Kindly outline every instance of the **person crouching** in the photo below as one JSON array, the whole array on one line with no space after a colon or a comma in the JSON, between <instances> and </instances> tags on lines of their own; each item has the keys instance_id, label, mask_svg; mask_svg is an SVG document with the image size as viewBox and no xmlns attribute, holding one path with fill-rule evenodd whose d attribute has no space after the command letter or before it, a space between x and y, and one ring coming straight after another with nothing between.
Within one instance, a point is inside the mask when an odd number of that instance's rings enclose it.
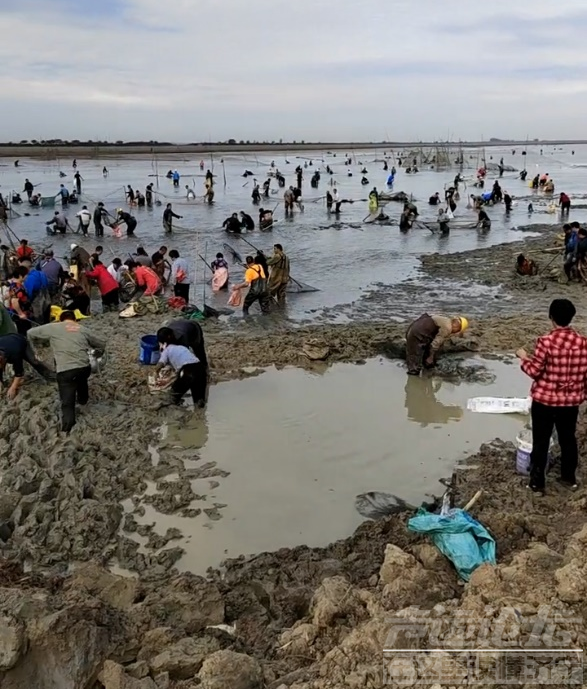
<instances>
[{"instance_id":1,"label":"person crouching","mask_svg":"<svg viewBox=\"0 0 588 689\"><path fill-rule=\"evenodd\" d=\"M423 314L409 326L406 335L406 355L408 375L419 375L423 367L430 368L435 367L437 354L444 342L454 335L464 332L468 326L468 320L463 317L457 317L449 318L444 316Z\"/></svg>"},{"instance_id":2,"label":"person crouching","mask_svg":"<svg viewBox=\"0 0 588 689\"><path fill-rule=\"evenodd\" d=\"M171 388L173 404L180 405L184 395L189 390L196 407L205 407L207 380L207 368L204 363L199 360L192 351L185 346L175 343L176 339L174 333L169 328L163 328L158 331L157 337L160 344L163 348L157 367L159 369L167 365L171 366L178 375Z\"/></svg>"}]
</instances>

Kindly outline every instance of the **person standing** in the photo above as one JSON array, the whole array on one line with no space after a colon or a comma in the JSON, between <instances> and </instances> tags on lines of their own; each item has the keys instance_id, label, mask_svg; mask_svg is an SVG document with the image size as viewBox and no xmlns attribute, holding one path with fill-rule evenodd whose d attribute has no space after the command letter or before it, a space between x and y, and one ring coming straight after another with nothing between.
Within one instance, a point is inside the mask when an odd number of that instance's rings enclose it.
<instances>
[{"instance_id":1,"label":"person standing","mask_svg":"<svg viewBox=\"0 0 588 689\"><path fill-rule=\"evenodd\" d=\"M60 187L58 194L61 198L62 207L66 207L68 205L69 201L69 196L70 196L69 192L65 186L65 185L61 184Z\"/></svg>"},{"instance_id":2,"label":"person standing","mask_svg":"<svg viewBox=\"0 0 588 689\"><path fill-rule=\"evenodd\" d=\"M81 195L82 189L82 184L83 178L78 170L74 175L75 184L76 190L78 195Z\"/></svg>"},{"instance_id":3,"label":"person standing","mask_svg":"<svg viewBox=\"0 0 588 689\"><path fill-rule=\"evenodd\" d=\"M274 254L267 260L267 264L270 270L270 276L268 286L270 296L275 298L279 306L284 306L286 301L286 290L290 277L290 261L284 252L281 244L274 244Z\"/></svg>"},{"instance_id":4,"label":"person standing","mask_svg":"<svg viewBox=\"0 0 588 689\"><path fill-rule=\"evenodd\" d=\"M105 208L103 202L99 202L94 210L93 216L93 220L95 229L95 237L104 237L104 223L107 223L108 219L108 214Z\"/></svg>"},{"instance_id":5,"label":"person standing","mask_svg":"<svg viewBox=\"0 0 588 689\"><path fill-rule=\"evenodd\" d=\"M81 406L87 404L89 398L88 381L91 371L89 356L89 350L95 349L98 357L102 356L106 347L105 341L91 334L84 326L76 322L74 313L70 311L64 311L60 317L60 322L52 323L31 329L27 335L31 342L49 342L55 359L58 389L61 402L62 418L61 430L69 434L76 422L75 407L76 399Z\"/></svg>"},{"instance_id":6,"label":"person standing","mask_svg":"<svg viewBox=\"0 0 588 689\"><path fill-rule=\"evenodd\" d=\"M54 257L54 253L52 249L44 249L43 256L39 263L39 268L47 277L49 294L53 297L59 292L67 275L62 266Z\"/></svg>"},{"instance_id":7,"label":"person standing","mask_svg":"<svg viewBox=\"0 0 588 689\"><path fill-rule=\"evenodd\" d=\"M578 460L576 433L579 406L586 400L587 340L572 329L570 324L576 313L575 305L567 299L557 299L551 302L548 313L552 326L551 332L538 338L533 356L529 356L523 348L517 350L516 355L521 361L521 370L534 380L531 389L532 450L531 456L529 488L536 493L545 493L545 472L550 441L554 425L556 430L561 451L561 483L572 489L576 488L576 472Z\"/></svg>"},{"instance_id":8,"label":"person standing","mask_svg":"<svg viewBox=\"0 0 588 689\"><path fill-rule=\"evenodd\" d=\"M27 194L27 197L30 202L31 198L31 197L34 191L34 185L30 182L28 178L25 181L24 185L23 192Z\"/></svg>"},{"instance_id":9,"label":"person standing","mask_svg":"<svg viewBox=\"0 0 588 689\"><path fill-rule=\"evenodd\" d=\"M169 257L172 261L170 279L173 283L174 293L175 296L183 298L189 304L190 285L189 268L188 261L180 256L179 252L173 248L169 253Z\"/></svg>"},{"instance_id":10,"label":"person standing","mask_svg":"<svg viewBox=\"0 0 588 689\"><path fill-rule=\"evenodd\" d=\"M258 300L262 313L268 313L270 309L270 299L267 284L266 275L261 265L257 264L252 256L246 256L246 266L245 279L243 283L233 286L233 290L249 288L243 303L243 315L248 315L250 307Z\"/></svg>"},{"instance_id":11,"label":"person standing","mask_svg":"<svg viewBox=\"0 0 588 689\"><path fill-rule=\"evenodd\" d=\"M110 273L105 265L101 262L99 258L95 258L93 262L93 269L86 272L86 278L96 280L101 296L103 312L112 310L117 311L119 304L119 283Z\"/></svg>"},{"instance_id":12,"label":"person standing","mask_svg":"<svg viewBox=\"0 0 588 689\"><path fill-rule=\"evenodd\" d=\"M147 207L152 207L153 203L153 184L151 183L146 186L145 195L145 199Z\"/></svg>"},{"instance_id":13,"label":"person standing","mask_svg":"<svg viewBox=\"0 0 588 689\"><path fill-rule=\"evenodd\" d=\"M173 212L171 203L168 203L163 213L163 225L165 233L168 234L172 233L172 226L173 218L180 219L183 217Z\"/></svg>"},{"instance_id":14,"label":"person standing","mask_svg":"<svg viewBox=\"0 0 588 689\"><path fill-rule=\"evenodd\" d=\"M92 216L86 205L84 205L80 211L76 215L79 221L79 231L81 231L84 236L87 236Z\"/></svg>"},{"instance_id":15,"label":"person standing","mask_svg":"<svg viewBox=\"0 0 588 689\"><path fill-rule=\"evenodd\" d=\"M569 214L571 206L571 201L569 196L565 193L561 191L559 198L559 205L561 209L562 214Z\"/></svg>"}]
</instances>

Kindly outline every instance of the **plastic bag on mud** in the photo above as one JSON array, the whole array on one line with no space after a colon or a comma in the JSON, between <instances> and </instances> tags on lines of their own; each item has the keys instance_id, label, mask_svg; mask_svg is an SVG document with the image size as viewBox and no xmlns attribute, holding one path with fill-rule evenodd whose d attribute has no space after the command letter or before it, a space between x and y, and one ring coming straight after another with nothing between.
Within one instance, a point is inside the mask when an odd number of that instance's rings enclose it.
<instances>
[{"instance_id":1,"label":"plastic bag on mud","mask_svg":"<svg viewBox=\"0 0 588 689\"><path fill-rule=\"evenodd\" d=\"M227 302L229 306L238 307L242 306L243 300L243 295L241 289L232 289L228 302Z\"/></svg>"},{"instance_id":2,"label":"plastic bag on mud","mask_svg":"<svg viewBox=\"0 0 588 689\"><path fill-rule=\"evenodd\" d=\"M392 494L378 491L370 491L356 496L355 503L355 507L359 514L366 518L376 520L387 516L405 511L414 511L415 507L410 505L400 498Z\"/></svg>"},{"instance_id":3,"label":"plastic bag on mud","mask_svg":"<svg viewBox=\"0 0 588 689\"><path fill-rule=\"evenodd\" d=\"M410 531L428 535L436 546L454 565L459 575L463 580L468 581L473 571L483 563L496 564L495 555L495 541L483 525L474 519L466 512L460 509L452 509L444 516L419 509L416 516L408 520L407 526Z\"/></svg>"}]
</instances>

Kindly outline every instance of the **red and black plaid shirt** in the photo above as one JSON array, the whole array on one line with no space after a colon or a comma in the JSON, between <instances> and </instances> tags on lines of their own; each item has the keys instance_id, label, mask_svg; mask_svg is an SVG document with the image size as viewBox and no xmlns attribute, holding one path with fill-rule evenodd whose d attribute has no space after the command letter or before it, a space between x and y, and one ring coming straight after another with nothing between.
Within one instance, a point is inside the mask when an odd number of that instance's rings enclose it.
<instances>
[{"instance_id":1,"label":"red and black plaid shirt","mask_svg":"<svg viewBox=\"0 0 588 689\"><path fill-rule=\"evenodd\" d=\"M521 369L534 380L531 389L532 400L548 406L578 406L586 399L587 353L587 339L568 327L558 327L550 333L538 338L534 355L521 362Z\"/></svg>"}]
</instances>

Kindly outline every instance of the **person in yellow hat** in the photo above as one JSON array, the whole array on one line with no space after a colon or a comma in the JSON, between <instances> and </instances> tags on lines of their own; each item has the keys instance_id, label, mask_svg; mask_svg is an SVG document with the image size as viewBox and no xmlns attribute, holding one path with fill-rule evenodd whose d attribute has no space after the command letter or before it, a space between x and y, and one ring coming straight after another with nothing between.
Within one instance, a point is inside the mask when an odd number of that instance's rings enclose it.
<instances>
[{"instance_id":1,"label":"person in yellow hat","mask_svg":"<svg viewBox=\"0 0 588 689\"><path fill-rule=\"evenodd\" d=\"M419 375L423 367L428 368L434 367L438 351L446 340L454 335L463 333L469 325L465 317L450 317L435 315L423 314L409 326L406 335L406 360L409 375Z\"/></svg>"}]
</instances>

